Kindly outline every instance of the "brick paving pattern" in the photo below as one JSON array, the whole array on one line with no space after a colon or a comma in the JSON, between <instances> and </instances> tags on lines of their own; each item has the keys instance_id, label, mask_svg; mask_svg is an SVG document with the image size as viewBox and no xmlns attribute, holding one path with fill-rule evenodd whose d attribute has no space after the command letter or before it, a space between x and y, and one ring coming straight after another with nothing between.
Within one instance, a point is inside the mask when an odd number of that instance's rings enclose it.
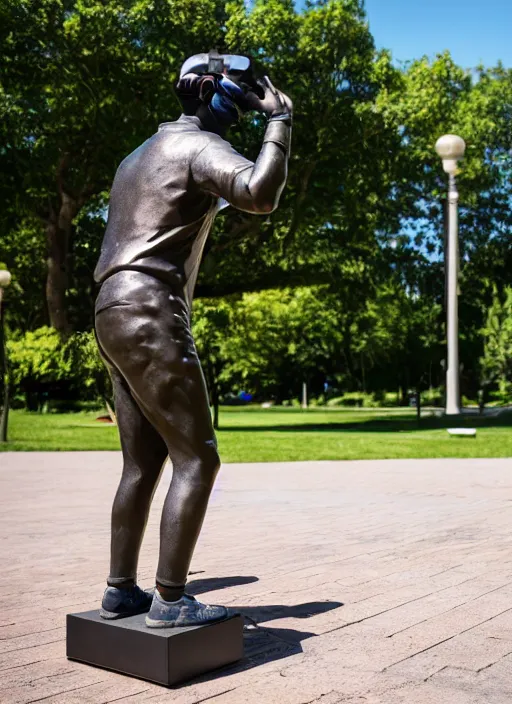
<instances>
[{"instance_id":1,"label":"brick paving pattern","mask_svg":"<svg viewBox=\"0 0 512 704\"><path fill-rule=\"evenodd\" d=\"M512 460L428 460L284 463L223 466L192 566L189 589L205 601L240 609L246 617L246 658L241 663L173 690L65 660L65 614L98 607L108 569L109 512L120 469L119 453L0 453L0 703L5 704L159 703L194 704L207 701L216 704L339 704L504 704L512 701ZM159 513L171 472L167 468L157 492L142 552L139 582L150 587L156 565Z\"/></svg>"}]
</instances>

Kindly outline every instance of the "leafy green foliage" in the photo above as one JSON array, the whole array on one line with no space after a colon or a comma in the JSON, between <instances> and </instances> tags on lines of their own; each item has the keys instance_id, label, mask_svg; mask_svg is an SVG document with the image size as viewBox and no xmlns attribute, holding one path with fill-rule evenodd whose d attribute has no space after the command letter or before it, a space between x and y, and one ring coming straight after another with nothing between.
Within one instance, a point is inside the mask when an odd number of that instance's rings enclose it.
<instances>
[{"instance_id":1,"label":"leafy green foliage","mask_svg":"<svg viewBox=\"0 0 512 704\"><path fill-rule=\"evenodd\" d=\"M230 391L230 378L225 373L226 356L225 349L226 340L230 333L232 313L232 305L230 301L221 299L212 300L199 298L194 307L193 328L195 341L203 367L211 400L214 410L214 426L217 430L219 423L219 407L221 394Z\"/></svg>"},{"instance_id":2,"label":"leafy green foliage","mask_svg":"<svg viewBox=\"0 0 512 704\"><path fill-rule=\"evenodd\" d=\"M113 0L44 0L37 2L7 0L0 6L0 44L2 48L2 71L0 91L0 111L2 130L0 193L6 206L0 215L2 231L18 230L17 246L26 250L24 231L38 228L43 247L47 248L46 296L49 320L61 333L69 333L72 326L69 317L67 294L73 274L73 260L78 253L73 249L76 221L83 209L88 213L97 199L102 199L122 158L155 131L159 121L179 116L179 106L172 89L179 67L185 56L199 48L219 42L223 15L221 3L210 0L199 2L189 0L133 1L121 5ZM22 265L12 249L10 265ZM17 230L19 221L27 222L25 229Z\"/></svg>"},{"instance_id":3,"label":"leafy green foliage","mask_svg":"<svg viewBox=\"0 0 512 704\"><path fill-rule=\"evenodd\" d=\"M319 283L352 286L369 285L371 274L367 263L376 252L375 229L383 226L380 204L389 196L391 185L386 164L396 138L394 126L386 123L377 106L378 92L390 88L399 76L387 54L377 55L359 3L339 0L309 6L299 14L288 0L258 0L250 10L242 1L228 4L226 44L229 48L251 53L276 84L291 95L294 101L293 144L288 183L277 211L269 218L257 218L231 212L218 222L199 284L199 292L208 295ZM244 125L234 144L253 156L257 154L261 141L261 133L252 120Z\"/></svg>"},{"instance_id":4,"label":"leafy green foliage","mask_svg":"<svg viewBox=\"0 0 512 704\"><path fill-rule=\"evenodd\" d=\"M508 287L501 298L496 290L492 302L487 313L486 323L483 330L484 342L484 354L480 361L483 385L487 386L494 382L498 382L500 394L510 400L512 396L512 287Z\"/></svg>"},{"instance_id":5,"label":"leafy green foliage","mask_svg":"<svg viewBox=\"0 0 512 704\"><path fill-rule=\"evenodd\" d=\"M55 398L109 399L112 394L107 370L100 356L93 333L77 333L64 341L54 328L44 326L33 331L28 331L23 335L8 340L7 347L11 381L15 392L26 394L28 406L34 405L33 398L37 398L35 405L40 408L44 398Z\"/></svg>"},{"instance_id":6,"label":"leafy green foliage","mask_svg":"<svg viewBox=\"0 0 512 704\"><path fill-rule=\"evenodd\" d=\"M15 346L22 335L49 324L72 344L57 349L49 332L40 335L47 362L20 361L17 381L68 384L84 393L108 394L108 383L100 361L95 369L93 338L74 339L72 331L92 329L95 288L92 277L104 229L108 191L119 161L155 131L160 121L176 118L181 110L172 89L184 57L211 47L250 54L260 69L294 99L295 117L289 179L278 210L269 217L255 217L228 209L218 218L198 282L194 329L215 407L224 392L238 386L278 398L298 397L303 379L320 396L326 379L341 392L399 391L405 402L408 389L441 385L444 336L444 209L446 181L433 145L442 132L460 133L468 145L459 176L461 212L460 326L464 392L475 398L482 373L496 384L509 373L481 331L496 288L499 299L512 283L511 135L512 69L479 67L472 75L455 64L448 53L395 67L388 52L376 52L361 0L308 1L299 13L291 0L257 0L249 5L242 0L38 0L6 0L0 6L1 75L0 80L0 226L2 234L0 257L13 274L13 284L5 293L5 315ZM261 145L262 119L251 115L230 137L236 148L255 159ZM85 382L72 365L84 367Z\"/></svg>"},{"instance_id":7,"label":"leafy green foliage","mask_svg":"<svg viewBox=\"0 0 512 704\"><path fill-rule=\"evenodd\" d=\"M194 311L194 331L199 343L199 349L207 371L212 368L211 360L217 371L216 381L224 391L235 389L248 391L260 398L288 399L299 394L303 381L308 381L319 393L323 388L325 376L332 367L338 336L337 322L334 312L330 313L326 308L325 289L306 288L271 290L255 293L245 293L240 299L223 301L219 307L218 301L198 301ZM215 316L222 316L221 327ZM210 388L214 382L210 379Z\"/></svg>"},{"instance_id":8,"label":"leafy green foliage","mask_svg":"<svg viewBox=\"0 0 512 704\"><path fill-rule=\"evenodd\" d=\"M294 97L297 115L289 183L280 210L270 218L256 218L231 211L219 220L199 286L213 294L304 282L304 276L332 280L346 273L367 276L368 271L346 265L370 248L379 211L370 207L386 196L388 184L383 181L383 163L393 135L374 108L380 88L396 80L388 56L375 57L373 43L359 3L335 0L297 12L289 0L259 0L250 11L243 2L176 0L118 2L90 0L46 0L37 5L9 0L0 9L0 37L5 61L0 98L4 142L0 188L8 205L0 217L3 230L14 230L17 247L9 246L9 266L21 268L18 250L26 250L25 231L38 229L42 250L48 249L46 292L49 314L38 315L38 322L48 321L62 332L91 323L76 304L91 300L92 287L78 272L90 268L99 248L94 212L101 212L117 163L155 130L159 121L176 118L180 109L172 90L181 61L189 54L212 46L250 53L263 70ZM233 137L236 146L255 158L261 143L262 121L250 118ZM93 240L88 252L83 249L87 236ZM20 219L27 224L19 231Z\"/></svg>"},{"instance_id":9,"label":"leafy green foliage","mask_svg":"<svg viewBox=\"0 0 512 704\"><path fill-rule=\"evenodd\" d=\"M27 332L20 338L8 341L7 346L12 381L15 387L22 387L31 381L44 382L52 382L66 380L72 372L71 360L66 353L66 346L62 344L61 338L55 329L44 326L36 330Z\"/></svg>"},{"instance_id":10,"label":"leafy green foliage","mask_svg":"<svg viewBox=\"0 0 512 704\"><path fill-rule=\"evenodd\" d=\"M100 355L94 332L83 332L75 333L66 341L65 346L67 354L71 358L73 372L72 377L73 384L80 392L81 398L92 398L107 401L112 407L112 386L106 365Z\"/></svg>"},{"instance_id":11,"label":"leafy green foliage","mask_svg":"<svg viewBox=\"0 0 512 704\"><path fill-rule=\"evenodd\" d=\"M46 400L49 388L55 393L57 389L61 392L70 385L68 380L72 372L72 365L61 338L55 329L45 326L33 331L29 331L15 339L7 340L7 354L10 384L15 395L23 394L25 398L25 406L31 410L41 410Z\"/></svg>"}]
</instances>

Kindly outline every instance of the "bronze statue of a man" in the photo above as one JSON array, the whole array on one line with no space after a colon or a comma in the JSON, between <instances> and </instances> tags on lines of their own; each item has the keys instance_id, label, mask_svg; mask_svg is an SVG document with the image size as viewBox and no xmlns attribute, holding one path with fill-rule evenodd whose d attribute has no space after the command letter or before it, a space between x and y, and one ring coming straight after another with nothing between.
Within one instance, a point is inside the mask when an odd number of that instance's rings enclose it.
<instances>
[{"instance_id":1,"label":"bronze statue of a man","mask_svg":"<svg viewBox=\"0 0 512 704\"><path fill-rule=\"evenodd\" d=\"M193 293L204 245L222 198L237 209L258 215L275 210L286 180L291 132L291 101L266 79L255 80L248 57L211 53L193 56L182 66L177 91L184 110L178 121L161 124L155 133L120 164L112 187L107 227L94 279L102 285L96 303L96 332L100 351L111 373L124 465L112 512L111 563L101 610L103 618L116 618L149 611L145 621L149 627L187 626L223 619L227 614L225 607L204 605L185 593L187 574L220 463L213 430L206 387L191 332L190 315ZM174 471L161 516L160 549L154 596L137 587L138 556L151 502L166 456L170 457ZM238 154L224 138L227 129L251 109L263 112L269 118L261 150L255 164Z\"/></svg>"}]
</instances>

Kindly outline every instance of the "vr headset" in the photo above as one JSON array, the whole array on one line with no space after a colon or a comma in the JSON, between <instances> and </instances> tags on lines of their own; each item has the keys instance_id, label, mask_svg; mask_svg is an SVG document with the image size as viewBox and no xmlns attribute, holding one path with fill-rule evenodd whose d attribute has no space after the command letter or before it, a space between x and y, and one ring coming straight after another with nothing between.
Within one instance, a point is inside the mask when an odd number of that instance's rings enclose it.
<instances>
[{"instance_id":1,"label":"vr headset","mask_svg":"<svg viewBox=\"0 0 512 704\"><path fill-rule=\"evenodd\" d=\"M250 60L247 56L220 54L215 50L208 53L196 54L185 61L180 70L180 79L177 86L177 93L183 105L185 114L194 114L201 103L205 102L217 120L228 125L239 120L241 114L251 109L246 97L249 92L255 93L259 98L263 99L265 94L264 88L254 77ZM201 76L208 76L213 84L210 90L203 90Z\"/></svg>"}]
</instances>

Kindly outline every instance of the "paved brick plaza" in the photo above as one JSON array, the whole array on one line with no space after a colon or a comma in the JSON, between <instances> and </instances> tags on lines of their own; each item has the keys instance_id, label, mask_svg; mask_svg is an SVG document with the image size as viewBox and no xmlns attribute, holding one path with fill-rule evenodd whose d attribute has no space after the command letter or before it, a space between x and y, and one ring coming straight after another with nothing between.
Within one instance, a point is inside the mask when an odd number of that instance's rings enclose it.
<instances>
[{"instance_id":1,"label":"paved brick plaza","mask_svg":"<svg viewBox=\"0 0 512 704\"><path fill-rule=\"evenodd\" d=\"M512 460L443 460L332 462L235 465L223 466L192 567L191 587L204 600L241 609L247 619L246 660L231 669L172 690L65 660L64 614L97 607L108 568L109 511L120 468L120 454L95 452L91 453L0 453L0 528L2 565L0 575L0 703L42 702L46 704L168 702L187 704L210 701L220 704L305 704L310 702L364 704L503 704L512 700ZM140 583L150 587L156 562L158 517L170 471L166 471L155 501L140 564Z\"/></svg>"}]
</instances>

